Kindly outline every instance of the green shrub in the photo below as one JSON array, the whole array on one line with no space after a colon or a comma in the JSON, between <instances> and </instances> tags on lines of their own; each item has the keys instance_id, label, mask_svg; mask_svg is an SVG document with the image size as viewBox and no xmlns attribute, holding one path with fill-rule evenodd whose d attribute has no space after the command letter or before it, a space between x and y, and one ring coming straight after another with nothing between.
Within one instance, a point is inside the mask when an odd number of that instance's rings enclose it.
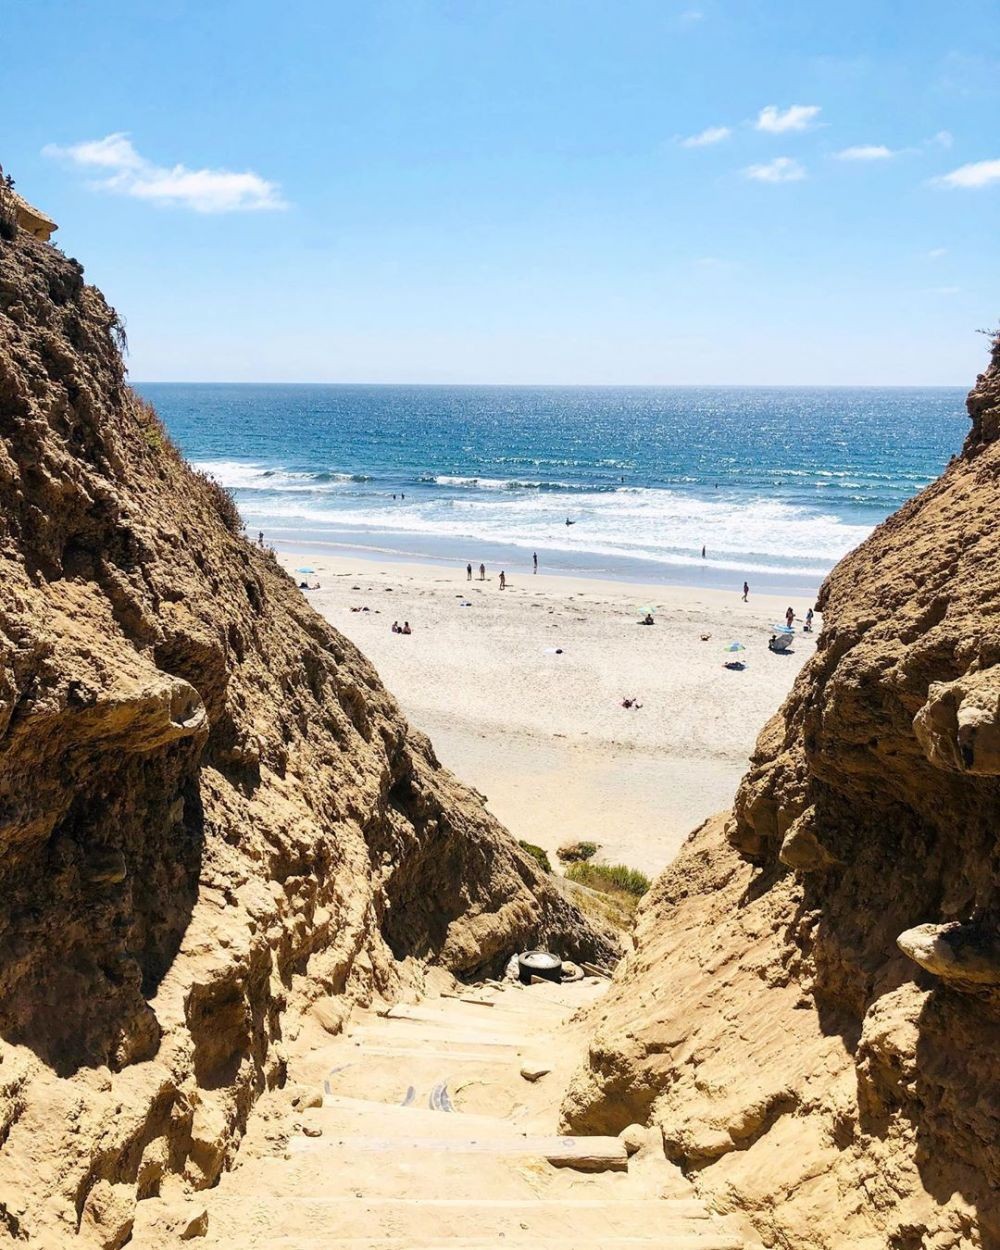
<instances>
[{"instance_id":1,"label":"green shrub","mask_svg":"<svg viewBox=\"0 0 1000 1250\"><path fill-rule=\"evenodd\" d=\"M590 841L580 841L570 843L558 848L556 854L564 862L574 862L588 860L594 856L599 848L597 843Z\"/></svg>"},{"instance_id":2,"label":"green shrub","mask_svg":"<svg viewBox=\"0 0 1000 1250\"><path fill-rule=\"evenodd\" d=\"M519 839L518 845L527 853L534 858L542 869L546 872L551 873L552 867L548 856L545 850L538 846Z\"/></svg>"},{"instance_id":3,"label":"green shrub","mask_svg":"<svg viewBox=\"0 0 1000 1250\"><path fill-rule=\"evenodd\" d=\"M604 892L621 892L640 898L650 889L651 881L644 873L623 864L607 865L578 862L570 864L566 872L568 878L590 888Z\"/></svg>"},{"instance_id":4,"label":"green shrub","mask_svg":"<svg viewBox=\"0 0 1000 1250\"><path fill-rule=\"evenodd\" d=\"M205 486L210 501L226 529L231 533L238 536L242 534L244 526L238 507L231 492L210 474L193 469L194 476Z\"/></svg>"}]
</instances>

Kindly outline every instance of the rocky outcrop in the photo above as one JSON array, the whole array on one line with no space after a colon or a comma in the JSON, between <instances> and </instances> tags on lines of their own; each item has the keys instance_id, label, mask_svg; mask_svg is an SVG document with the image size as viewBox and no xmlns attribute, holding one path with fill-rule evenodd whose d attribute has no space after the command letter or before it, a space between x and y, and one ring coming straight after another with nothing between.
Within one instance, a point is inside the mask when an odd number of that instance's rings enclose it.
<instances>
[{"instance_id":1,"label":"rocky outcrop","mask_svg":"<svg viewBox=\"0 0 1000 1250\"><path fill-rule=\"evenodd\" d=\"M630 953L596 1022L588 1066L577 1074L563 1108L569 1126L615 1132L635 1118L660 1125L667 1151L717 1204L747 1210L768 1245L794 1247L887 1246L897 1250L1000 1245L1000 1064L995 1051L1000 1028L1000 858L1000 527L1000 342L967 402L973 426L965 447L938 481L898 512L834 570L821 591L824 631L782 710L764 729L732 812L697 831L645 902Z\"/></svg>"},{"instance_id":2,"label":"rocky outcrop","mask_svg":"<svg viewBox=\"0 0 1000 1250\"><path fill-rule=\"evenodd\" d=\"M0 1015L0 1238L63 1246L78 1233L86 1244L117 1246L127 1238L137 1200L157 1194L165 1175L181 1176L189 1189L211 1185L229 1160L258 1092L284 1079L283 1047L309 1004L322 997L326 1027L338 1027L328 995L363 1001L396 994L432 961L462 973L498 967L514 948L546 941L576 957L607 957L608 948L471 795L440 767L427 740L411 731L365 658L315 614L269 554L246 544L229 496L182 463L152 411L124 385L120 321L72 260L22 232L0 244Z\"/></svg>"}]
</instances>

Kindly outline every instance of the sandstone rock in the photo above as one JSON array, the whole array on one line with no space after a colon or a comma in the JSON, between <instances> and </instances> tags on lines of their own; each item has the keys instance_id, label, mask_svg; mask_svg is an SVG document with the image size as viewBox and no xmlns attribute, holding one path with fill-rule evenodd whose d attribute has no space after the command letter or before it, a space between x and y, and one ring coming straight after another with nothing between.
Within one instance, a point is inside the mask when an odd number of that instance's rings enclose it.
<instances>
[{"instance_id":1,"label":"sandstone rock","mask_svg":"<svg viewBox=\"0 0 1000 1250\"><path fill-rule=\"evenodd\" d=\"M991 1246L1000 1243L1000 1069L996 1044L1000 991L1000 785L1000 340L967 402L973 431L942 477L891 517L834 569L820 593L823 629L783 708L762 730L731 812L700 827L646 897L635 928L635 948L598 1009L587 1061L573 1077L562 1106L568 1131L616 1132L635 1118L661 1127L668 1157L685 1169L706 1199L747 1214L764 1244L790 1248Z\"/></svg>"},{"instance_id":2,"label":"sandstone rock","mask_svg":"<svg viewBox=\"0 0 1000 1250\"><path fill-rule=\"evenodd\" d=\"M621 1131L619 1135L629 1156L636 1154L646 1143L650 1131L642 1125L633 1123Z\"/></svg>"},{"instance_id":3,"label":"sandstone rock","mask_svg":"<svg viewBox=\"0 0 1000 1250\"><path fill-rule=\"evenodd\" d=\"M18 1077L0 1099L0 1185L26 1192L25 1224L40 1243L65 1236L62 1217L96 1176L141 1175L144 1195L173 1173L207 1185L232 1158L257 1095L281 1078L280 1040L314 1000L393 999L431 962L467 976L498 971L508 952L544 944L576 958L612 959L613 948L531 864L477 799L440 766L427 739L411 729L365 657L316 614L269 554L247 543L227 492L183 463L151 408L128 388L115 338L120 322L74 261L23 232L0 245L0 895L0 1035L17 1056ZM91 1216L122 1230L103 1188L93 1196Z\"/></svg>"},{"instance_id":4,"label":"sandstone rock","mask_svg":"<svg viewBox=\"0 0 1000 1250\"><path fill-rule=\"evenodd\" d=\"M1000 942L995 933L988 933L973 926L952 922L945 924L924 924L905 931L897 939L898 946L907 956L926 970L959 988L1000 985Z\"/></svg>"},{"instance_id":5,"label":"sandstone rock","mask_svg":"<svg viewBox=\"0 0 1000 1250\"><path fill-rule=\"evenodd\" d=\"M81 1224L86 1233L101 1250L119 1250L131 1236L135 1214L135 1190L130 1184L113 1184L106 1180L99 1180L91 1189L84 1204Z\"/></svg>"}]
</instances>

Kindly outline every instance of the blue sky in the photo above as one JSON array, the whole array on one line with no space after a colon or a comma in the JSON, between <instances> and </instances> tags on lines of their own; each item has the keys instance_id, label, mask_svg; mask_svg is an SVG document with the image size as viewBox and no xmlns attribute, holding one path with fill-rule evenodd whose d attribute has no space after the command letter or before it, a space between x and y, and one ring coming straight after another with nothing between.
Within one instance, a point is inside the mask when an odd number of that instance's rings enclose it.
<instances>
[{"instance_id":1,"label":"blue sky","mask_svg":"<svg viewBox=\"0 0 1000 1250\"><path fill-rule=\"evenodd\" d=\"M24 194L61 223L57 239L126 316L136 380L312 380L452 382L968 384L983 365L985 342L974 331L1000 318L1000 7L992 0L838 0L838 4L758 0L454 0L352 3L304 0L5 0L2 42L6 115L0 157Z\"/></svg>"}]
</instances>

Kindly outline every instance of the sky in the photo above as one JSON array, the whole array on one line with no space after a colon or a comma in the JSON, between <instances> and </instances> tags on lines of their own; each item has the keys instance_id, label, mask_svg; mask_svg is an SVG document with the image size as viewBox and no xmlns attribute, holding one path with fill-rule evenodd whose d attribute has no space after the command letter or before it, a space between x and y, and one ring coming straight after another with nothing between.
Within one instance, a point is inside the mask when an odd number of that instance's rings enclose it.
<instances>
[{"instance_id":1,"label":"sky","mask_svg":"<svg viewBox=\"0 0 1000 1250\"><path fill-rule=\"evenodd\" d=\"M1000 7L995 0L794 0L225 0L5 0L0 42L6 114L0 129L0 161L25 196L60 223L55 239L126 318L134 380L468 383L969 385L986 360L981 330L1000 321Z\"/></svg>"}]
</instances>

